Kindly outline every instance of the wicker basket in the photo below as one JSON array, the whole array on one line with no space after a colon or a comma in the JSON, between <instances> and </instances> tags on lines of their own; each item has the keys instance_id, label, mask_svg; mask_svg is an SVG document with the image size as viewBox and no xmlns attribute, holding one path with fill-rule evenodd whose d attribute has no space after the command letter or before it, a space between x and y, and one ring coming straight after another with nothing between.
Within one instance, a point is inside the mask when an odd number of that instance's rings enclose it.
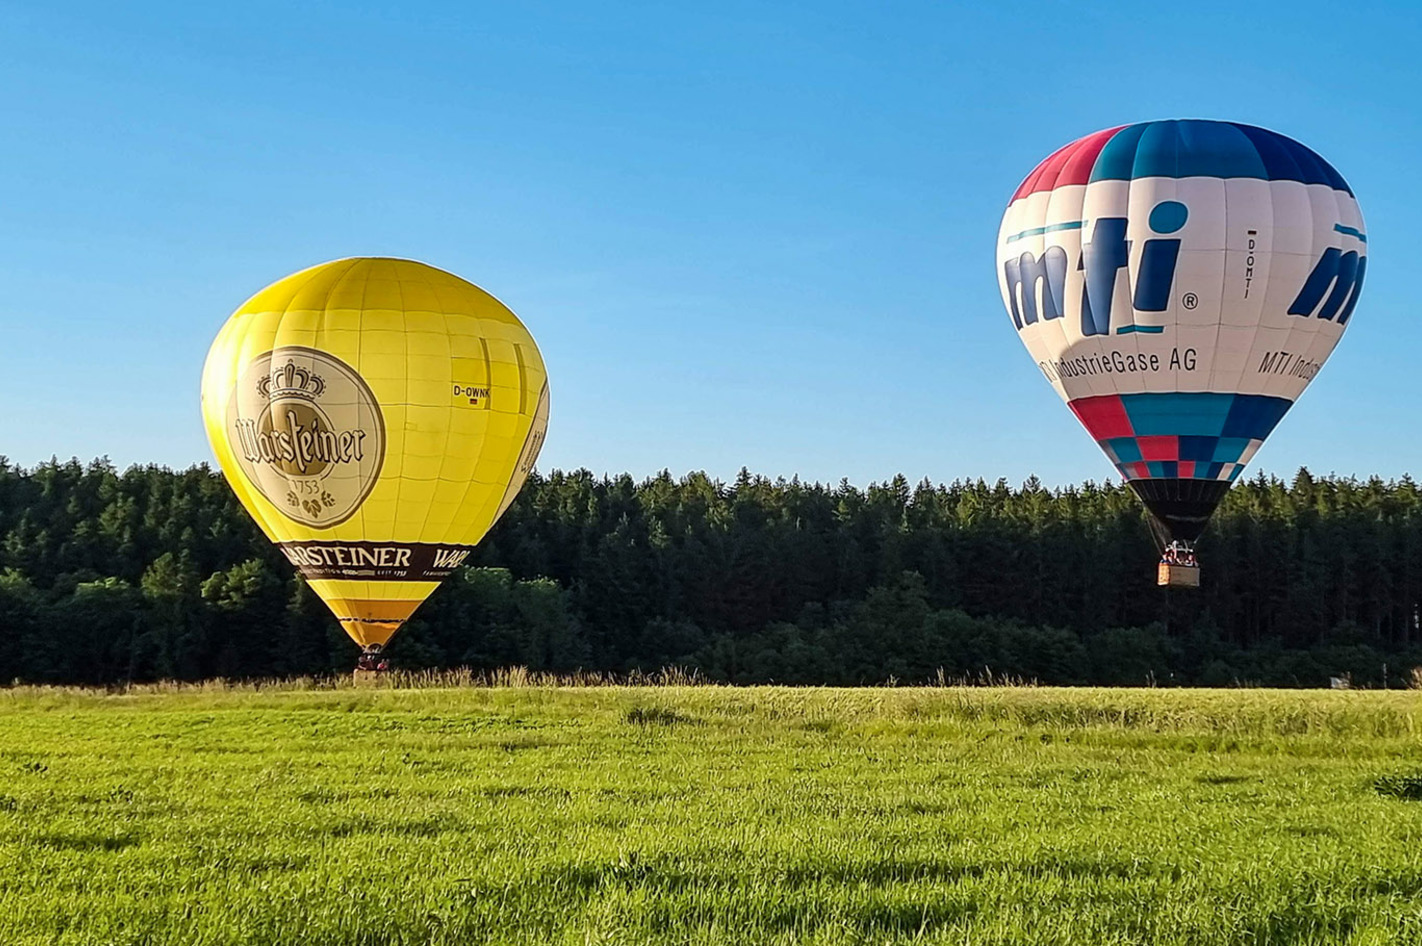
<instances>
[{"instance_id":1,"label":"wicker basket","mask_svg":"<svg viewBox=\"0 0 1422 946\"><path fill-rule=\"evenodd\" d=\"M1199 568L1195 566L1180 565L1161 562L1158 566L1157 584L1161 586L1198 588L1200 583Z\"/></svg>"}]
</instances>

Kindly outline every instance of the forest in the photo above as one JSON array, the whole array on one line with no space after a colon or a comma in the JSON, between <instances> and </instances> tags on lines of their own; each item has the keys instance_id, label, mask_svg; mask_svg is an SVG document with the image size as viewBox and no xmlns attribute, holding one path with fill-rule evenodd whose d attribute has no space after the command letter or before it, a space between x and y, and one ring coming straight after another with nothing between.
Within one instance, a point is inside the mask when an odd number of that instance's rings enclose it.
<instances>
[{"instance_id":1,"label":"forest","mask_svg":"<svg viewBox=\"0 0 1422 946\"><path fill-rule=\"evenodd\" d=\"M581 470L532 475L515 504L466 563L421 609L389 649L394 665L408 669L453 667L624 672L676 667L730 683L860 684L1007 679L1053 684L1192 686L1327 686L1331 676L1369 687L1406 686L1422 660L1422 490L1409 478L1389 482L1313 476L1302 469L1288 482L1262 474L1234 486L1199 546L1204 585L1198 592L1156 588L1154 547L1139 502L1123 485L1090 483L1058 489L976 480L911 485L903 476L864 488L741 475L728 484L702 474L603 477ZM140 465L121 472L106 460L50 462L28 470L0 458L0 682L104 685L161 679L258 678L347 672L358 653L323 605L249 520L219 474L203 464L183 471Z\"/></svg>"}]
</instances>

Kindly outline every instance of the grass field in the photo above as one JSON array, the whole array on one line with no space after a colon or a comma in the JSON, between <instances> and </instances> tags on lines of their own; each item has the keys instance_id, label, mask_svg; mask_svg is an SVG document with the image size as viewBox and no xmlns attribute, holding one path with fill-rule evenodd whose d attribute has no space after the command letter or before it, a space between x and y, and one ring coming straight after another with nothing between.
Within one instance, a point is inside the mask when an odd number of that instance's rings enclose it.
<instances>
[{"instance_id":1,"label":"grass field","mask_svg":"<svg viewBox=\"0 0 1422 946\"><path fill-rule=\"evenodd\" d=\"M995 689L463 688L453 689L219 689L119 694L0 689L0 944L770 943L1173 944L1422 944L1422 799L1422 719L1422 693Z\"/></svg>"}]
</instances>

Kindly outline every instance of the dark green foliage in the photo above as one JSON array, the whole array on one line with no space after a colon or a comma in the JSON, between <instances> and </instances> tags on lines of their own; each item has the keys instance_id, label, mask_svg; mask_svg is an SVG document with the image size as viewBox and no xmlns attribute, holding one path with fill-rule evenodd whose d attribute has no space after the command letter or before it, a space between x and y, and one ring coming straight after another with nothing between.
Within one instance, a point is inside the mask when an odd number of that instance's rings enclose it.
<instances>
[{"instance_id":1,"label":"dark green foliage","mask_svg":"<svg viewBox=\"0 0 1422 946\"><path fill-rule=\"evenodd\" d=\"M1422 658L1418 621L1422 590L1422 495L1415 483L1316 478L1301 470L1291 484L1262 476L1234 487L1200 546L1205 586L1197 593L1166 593L1154 586L1154 551L1136 498L1124 487L1091 483L1050 492L1033 478L1019 489L980 481L911 487L903 477L864 489L740 475L728 486L699 473L645 480L558 472L534 477L464 570L444 584L396 639L392 655L400 666L633 671L680 665L719 680L807 684L1014 678L1056 683L1321 686L1333 675L1363 686L1403 685ZM188 470L53 462L25 471L0 459L0 617L10 646L0 649L0 680L97 684L164 678L253 677L345 671L355 652L321 603L255 528L220 477L204 465Z\"/></svg>"}]
</instances>

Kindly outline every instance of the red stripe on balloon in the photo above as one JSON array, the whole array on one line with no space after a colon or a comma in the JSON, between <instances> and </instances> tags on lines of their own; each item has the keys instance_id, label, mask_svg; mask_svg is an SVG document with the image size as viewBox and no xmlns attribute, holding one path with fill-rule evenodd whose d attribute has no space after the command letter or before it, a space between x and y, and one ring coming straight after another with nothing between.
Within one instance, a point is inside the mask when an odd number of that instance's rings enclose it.
<instances>
[{"instance_id":1,"label":"red stripe on balloon","mask_svg":"<svg viewBox=\"0 0 1422 946\"><path fill-rule=\"evenodd\" d=\"M1087 183L1098 156L1110 138L1126 126L1116 126L1087 136L1071 143L1058 150L1043 161L1024 180L1012 197L1013 201L1037 192L1052 190L1060 186Z\"/></svg>"},{"instance_id":2,"label":"red stripe on balloon","mask_svg":"<svg viewBox=\"0 0 1422 946\"><path fill-rule=\"evenodd\" d=\"M1069 406L1094 439L1101 440L1117 437L1135 436L1129 418L1119 395L1100 396L1081 398L1069 402Z\"/></svg>"},{"instance_id":3,"label":"red stripe on balloon","mask_svg":"<svg viewBox=\"0 0 1422 946\"><path fill-rule=\"evenodd\" d=\"M1149 461L1173 461L1179 458L1179 441L1177 436L1141 436L1136 441L1141 453L1142 460Z\"/></svg>"}]
</instances>

